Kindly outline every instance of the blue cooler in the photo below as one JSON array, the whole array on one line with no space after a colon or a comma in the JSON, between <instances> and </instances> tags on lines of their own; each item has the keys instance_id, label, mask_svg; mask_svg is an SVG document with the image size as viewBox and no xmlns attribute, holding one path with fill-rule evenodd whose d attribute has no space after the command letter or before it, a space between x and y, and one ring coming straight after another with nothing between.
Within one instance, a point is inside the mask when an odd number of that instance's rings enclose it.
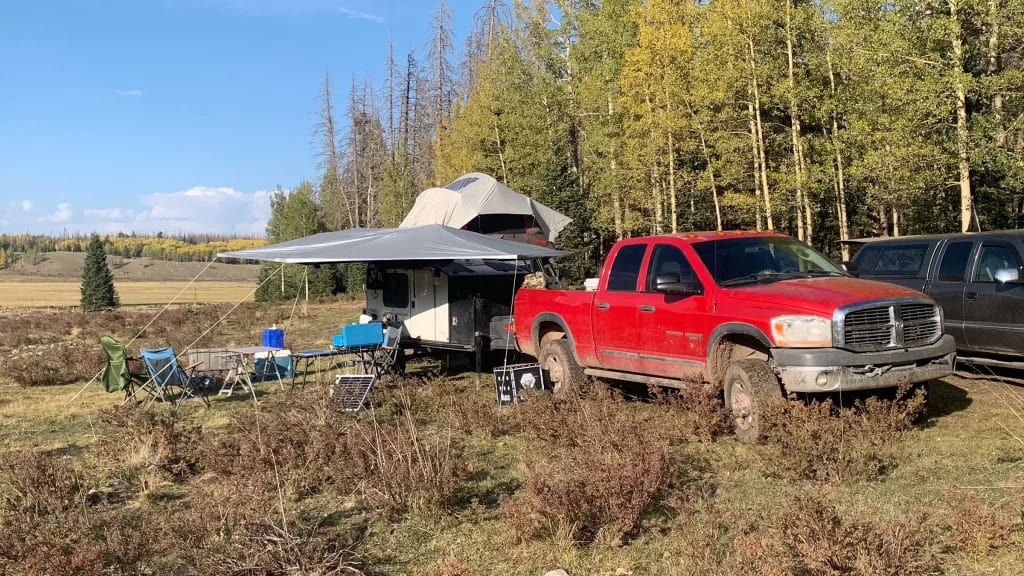
<instances>
[{"instance_id":1,"label":"blue cooler","mask_svg":"<svg viewBox=\"0 0 1024 576\"><path fill-rule=\"evenodd\" d=\"M381 322L372 322L364 324L352 323L341 327L341 333L332 336L331 342L333 346L347 348L380 345L383 341L383 326Z\"/></svg>"},{"instance_id":2,"label":"blue cooler","mask_svg":"<svg viewBox=\"0 0 1024 576\"><path fill-rule=\"evenodd\" d=\"M262 345L267 347L280 348L284 348L284 330L276 327L264 329L262 333Z\"/></svg>"}]
</instances>

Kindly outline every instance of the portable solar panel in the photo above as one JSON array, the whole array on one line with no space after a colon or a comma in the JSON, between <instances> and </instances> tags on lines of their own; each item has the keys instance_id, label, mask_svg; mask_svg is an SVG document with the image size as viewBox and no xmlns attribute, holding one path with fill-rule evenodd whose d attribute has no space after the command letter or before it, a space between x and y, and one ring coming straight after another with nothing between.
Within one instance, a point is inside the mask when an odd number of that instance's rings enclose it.
<instances>
[{"instance_id":1,"label":"portable solar panel","mask_svg":"<svg viewBox=\"0 0 1024 576\"><path fill-rule=\"evenodd\" d=\"M336 378L335 384L331 390L331 400L337 408L346 411L357 411L362 407L375 379L375 375L369 374L360 375L346 374L339 374Z\"/></svg>"}]
</instances>

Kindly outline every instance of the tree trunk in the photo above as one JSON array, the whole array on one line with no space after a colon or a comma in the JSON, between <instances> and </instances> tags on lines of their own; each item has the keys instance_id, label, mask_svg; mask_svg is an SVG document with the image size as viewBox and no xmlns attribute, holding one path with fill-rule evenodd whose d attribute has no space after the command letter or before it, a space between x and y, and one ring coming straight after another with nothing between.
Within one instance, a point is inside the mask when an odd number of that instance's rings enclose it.
<instances>
[{"instance_id":1,"label":"tree trunk","mask_svg":"<svg viewBox=\"0 0 1024 576\"><path fill-rule=\"evenodd\" d=\"M652 229L652 234L658 234L662 233L663 217L663 202L661 181L656 175L653 168L650 175L652 187L654 191L654 202L655 214L654 225Z\"/></svg>"},{"instance_id":2,"label":"tree trunk","mask_svg":"<svg viewBox=\"0 0 1024 576\"><path fill-rule=\"evenodd\" d=\"M837 91L834 71L830 54L830 48L826 48L826 60L829 74L830 86L830 93L833 99L832 116L832 127L831 140L835 157L835 187L837 199L837 211L839 222L840 241L849 240L849 233L845 190L844 167L842 152L838 136L838 114L835 103ZM848 261L850 257L848 244L842 242L841 247L843 261Z\"/></svg>"},{"instance_id":3,"label":"tree trunk","mask_svg":"<svg viewBox=\"0 0 1024 576\"><path fill-rule=\"evenodd\" d=\"M960 178L959 182L961 206L961 220L962 232L966 232L971 224L971 216L973 199L971 187L968 142L969 134L966 101L966 94L962 33L962 28L959 17L959 0L948 0L953 27L951 39L954 62L954 90L956 98L957 136L957 142L959 173Z\"/></svg>"},{"instance_id":4,"label":"tree trunk","mask_svg":"<svg viewBox=\"0 0 1024 576\"><path fill-rule=\"evenodd\" d=\"M759 151L757 143L757 133L754 118L753 102L752 99L748 101L748 109L749 131L752 149L753 179L753 188L755 196L756 204L758 208L757 213L756 224L758 231L763 230L763 225L760 208L763 201L763 197L760 187L760 174Z\"/></svg>"},{"instance_id":5,"label":"tree trunk","mask_svg":"<svg viewBox=\"0 0 1024 576\"><path fill-rule=\"evenodd\" d=\"M766 226L768 230L774 230L774 223L771 205L770 190L768 182L766 157L763 127L761 115L760 97L756 71L754 46L752 40L748 38L748 59L751 75L749 88L753 97L754 124L756 129L759 165L761 173L761 189L764 196Z\"/></svg>"},{"instance_id":6,"label":"tree trunk","mask_svg":"<svg viewBox=\"0 0 1024 576\"><path fill-rule=\"evenodd\" d=\"M989 34L986 72L989 77L997 74L999 70L999 40L1000 28L998 4L998 0L988 0L988 13ZM998 89L992 98L992 108L994 112L996 127L996 145L1001 148L1005 146L1006 138L1002 115L1003 101L1003 95Z\"/></svg>"},{"instance_id":7,"label":"tree trunk","mask_svg":"<svg viewBox=\"0 0 1024 576\"><path fill-rule=\"evenodd\" d=\"M786 34L786 47L788 67L787 72L791 127L792 151L795 179L795 192L797 223L797 239L809 241L805 231L803 210L804 206L803 191L803 173L800 155L800 128L796 95L794 68L793 37L792 32L792 0L786 0L785 4Z\"/></svg>"},{"instance_id":8,"label":"tree trunk","mask_svg":"<svg viewBox=\"0 0 1024 576\"><path fill-rule=\"evenodd\" d=\"M671 214L671 232L676 233L678 229L677 224L677 196L675 178L674 141L671 130L668 131L668 147L667 154L669 181L669 195Z\"/></svg>"},{"instance_id":9,"label":"tree trunk","mask_svg":"<svg viewBox=\"0 0 1024 576\"><path fill-rule=\"evenodd\" d=\"M502 172L502 183L508 186L508 176L507 169L503 152L503 147L497 122L495 121L493 125L498 155Z\"/></svg>"},{"instance_id":10,"label":"tree trunk","mask_svg":"<svg viewBox=\"0 0 1024 576\"><path fill-rule=\"evenodd\" d=\"M613 208L613 218L616 237L617 241L623 239L623 222L621 206L621 195L617 175L617 164L615 142L615 138L610 138L609 152L611 176L611 188ZM608 115L609 119L614 118L614 107L612 95L608 93L607 97Z\"/></svg>"},{"instance_id":11,"label":"tree trunk","mask_svg":"<svg viewBox=\"0 0 1024 576\"><path fill-rule=\"evenodd\" d=\"M892 237L900 237L899 220L899 214L895 203L891 208L892 218L891 216L892 226Z\"/></svg>"}]
</instances>

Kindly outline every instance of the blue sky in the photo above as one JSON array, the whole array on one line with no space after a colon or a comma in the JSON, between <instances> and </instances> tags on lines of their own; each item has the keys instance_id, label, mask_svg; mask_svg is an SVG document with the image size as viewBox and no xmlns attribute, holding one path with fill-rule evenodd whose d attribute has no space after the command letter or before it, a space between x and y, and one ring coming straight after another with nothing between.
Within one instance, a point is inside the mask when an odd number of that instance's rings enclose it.
<instances>
[{"instance_id":1,"label":"blue sky","mask_svg":"<svg viewBox=\"0 0 1024 576\"><path fill-rule=\"evenodd\" d=\"M428 35L435 0L175 0L93 1L3 0L0 36L0 232L100 231L262 233L269 211L268 194L277 184L287 188L316 175L312 132L323 73L329 69L340 105L354 76L369 76L377 86L383 77L389 34L393 34L397 55L420 49ZM449 0L459 44L482 0Z\"/></svg>"}]
</instances>

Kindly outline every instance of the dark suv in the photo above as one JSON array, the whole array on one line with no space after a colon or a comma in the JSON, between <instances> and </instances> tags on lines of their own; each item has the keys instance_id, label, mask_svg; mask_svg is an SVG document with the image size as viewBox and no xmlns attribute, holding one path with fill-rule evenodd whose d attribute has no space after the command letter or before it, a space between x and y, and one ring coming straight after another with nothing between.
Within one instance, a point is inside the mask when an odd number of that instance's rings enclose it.
<instances>
[{"instance_id":1,"label":"dark suv","mask_svg":"<svg viewBox=\"0 0 1024 576\"><path fill-rule=\"evenodd\" d=\"M1014 356L1017 362L1024 359L1024 230L873 239L865 241L848 268L850 272L861 277L895 283L924 292L941 305L944 311L946 332L954 336L960 356Z\"/></svg>"}]
</instances>

